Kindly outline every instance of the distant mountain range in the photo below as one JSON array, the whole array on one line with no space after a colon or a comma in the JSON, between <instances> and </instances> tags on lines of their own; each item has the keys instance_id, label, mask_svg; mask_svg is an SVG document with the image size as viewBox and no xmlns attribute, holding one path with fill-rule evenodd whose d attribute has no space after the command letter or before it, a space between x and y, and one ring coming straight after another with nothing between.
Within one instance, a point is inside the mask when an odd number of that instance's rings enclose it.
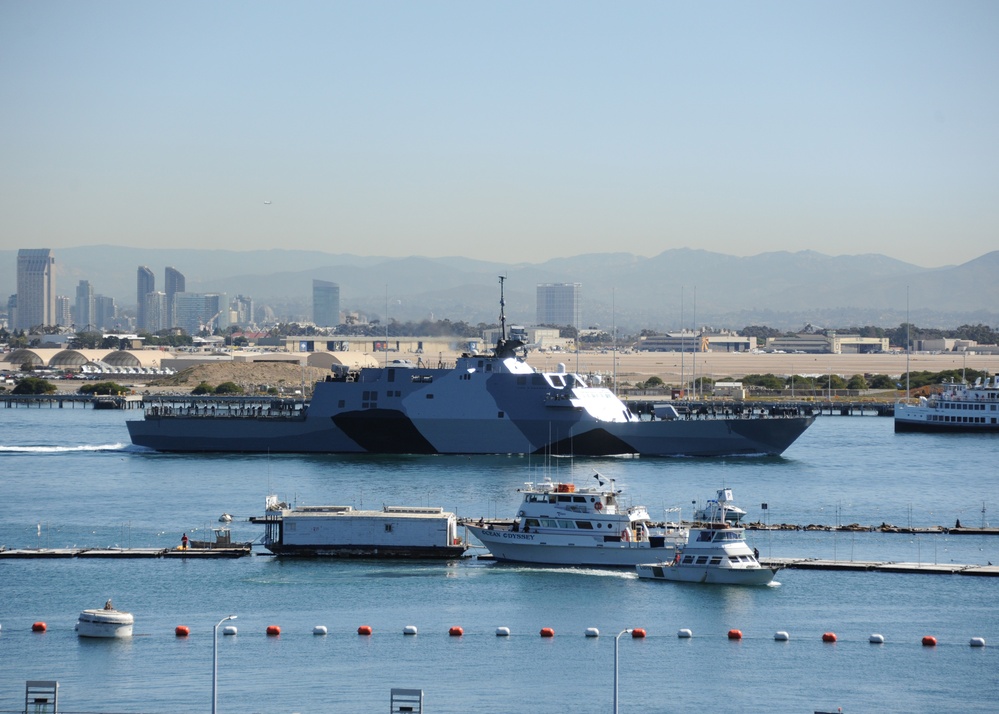
<instances>
[{"instance_id":1,"label":"distant mountain range","mask_svg":"<svg viewBox=\"0 0 999 714\"><path fill-rule=\"evenodd\" d=\"M156 289L162 289L164 268L171 265L186 275L187 291L249 295L257 305L269 305L279 320L308 319L311 314L311 280L317 278L340 284L342 309L401 321L446 318L473 324L498 321L498 275L506 275L507 318L511 324L534 324L537 283L581 282L583 325L629 333L644 328L668 330L705 325L737 329L754 323L792 331L806 325L841 328L866 325L894 327L905 321L908 300L910 320L918 326L948 328L967 323L999 324L999 250L960 265L927 269L881 255L829 256L814 251L765 253L745 258L693 249L673 249L649 258L621 252L569 256L540 263L497 263L456 257L438 258L419 257L393 258L292 250L243 251L129 248L103 245L56 249L57 292L74 300L78 280L89 279L96 293L113 296L121 307L135 309L136 267L148 265L157 276ZM0 296L5 305L7 295L16 292L16 250L0 251Z\"/></svg>"}]
</instances>

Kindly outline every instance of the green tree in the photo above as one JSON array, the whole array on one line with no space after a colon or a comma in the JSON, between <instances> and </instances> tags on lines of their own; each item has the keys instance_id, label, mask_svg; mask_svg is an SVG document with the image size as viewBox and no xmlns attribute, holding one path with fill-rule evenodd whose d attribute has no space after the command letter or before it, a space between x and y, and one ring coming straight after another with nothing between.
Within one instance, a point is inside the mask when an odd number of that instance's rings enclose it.
<instances>
[{"instance_id":1,"label":"green tree","mask_svg":"<svg viewBox=\"0 0 999 714\"><path fill-rule=\"evenodd\" d=\"M881 374L877 374L872 376L869 382L869 389L897 389L897 381L887 375Z\"/></svg>"},{"instance_id":2,"label":"green tree","mask_svg":"<svg viewBox=\"0 0 999 714\"><path fill-rule=\"evenodd\" d=\"M869 385L863 374L854 374L847 383L847 389L854 390L868 390Z\"/></svg>"},{"instance_id":3,"label":"green tree","mask_svg":"<svg viewBox=\"0 0 999 714\"><path fill-rule=\"evenodd\" d=\"M114 395L127 393L129 389L112 381L103 381L84 385L80 387L79 392L84 394L103 395Z\"/></svg>"},{"instance_id":4,"label":"green tree","mask_svg":"<svg viewBox=\"0 0 999 714\"><path fill-rule=\"evenodd\" d=\"M214 393L219 395L230 394L242 394L244 391L242 387L231 381L227 381L220 384L214 389Z\"/></svg>"},{"instance_id":5,"label":"green tree","mask_svg":"<svg viewBox=\"0 0 999 714\"><path fill-rule=\"evenodd\" d=\"M206 382L202 381L192 390L191 395L201 395L212 394L214 391L213 387Z\"/></svg>"},{"instance_id":6,"label":"green tree","mask_svg":"<svg viewBox=\"0 0 999 714\"><path fill-rule=\"evenodd\" d=\"M750 387L757 387L769 390L781 390L785 388L785 381L781 378L769 373L767 374L756 374L746 375L742 380L743 384Z\"/></svg>"},{"instance_id":7,"label":"green tree","mask_svg":"<svg viewBox=\"0 0 999 714\"><path fill-rule=\"evenodd\" d=\"M40 395L55 393L58 389L52 384L46 380L33 377L27 377L20 380L16 385L12 391L13 394Z\"/></svg>"}]
</instances>

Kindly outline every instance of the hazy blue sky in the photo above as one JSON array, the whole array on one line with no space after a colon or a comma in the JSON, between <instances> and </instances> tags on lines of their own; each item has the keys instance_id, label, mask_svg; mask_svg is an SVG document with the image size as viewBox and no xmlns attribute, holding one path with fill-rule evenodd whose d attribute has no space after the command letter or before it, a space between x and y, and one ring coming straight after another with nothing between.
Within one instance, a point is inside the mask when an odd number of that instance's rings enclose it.
<instances>
[{"instance_id":1,"label":"hazy blue sky","mask_svg":"<svg viewBox=\"0 0 999 714\"><path fill-rule=\"evenodd\" d=\"M34 2L6 0L0 4L0 247L56 247L95 244L233 248L287 247L383 255L458 255L509 262L537 262L562 255L621 250L649 256L679 246L743 255L808 248L831 254L882 253L925 266L959 263L999 248L999 2L578 2Z\"/></svg>"}]
</instances>

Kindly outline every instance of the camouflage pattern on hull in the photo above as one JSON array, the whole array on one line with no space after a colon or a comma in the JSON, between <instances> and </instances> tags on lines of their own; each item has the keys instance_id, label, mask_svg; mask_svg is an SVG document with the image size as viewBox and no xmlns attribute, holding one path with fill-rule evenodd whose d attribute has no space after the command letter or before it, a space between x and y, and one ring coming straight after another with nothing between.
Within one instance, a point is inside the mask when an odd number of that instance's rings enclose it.
<instances>
[{"instance_id":1,"label":"camouflage pattern on hull","mask_svg":"<svg viewBox=\"0 0 999 714\"><path fill-rule=\"evenodd\" d=\"M316 384L309 406L293 417L283 410L273 415L258 410L251 416L235 416L222 410L176 407L147 409L143 420L126 422L134 444L162 451L423 454L499 454L540 453L575 455L711 456L782 453L814 420L813 416L704 418L647 421L638 418L609 389L589 385L583 376L570 373L541 373L509 354L503 357L465 356L452 368L428 368L403 362L341 374Z\"/></svg>"}]
</instances>

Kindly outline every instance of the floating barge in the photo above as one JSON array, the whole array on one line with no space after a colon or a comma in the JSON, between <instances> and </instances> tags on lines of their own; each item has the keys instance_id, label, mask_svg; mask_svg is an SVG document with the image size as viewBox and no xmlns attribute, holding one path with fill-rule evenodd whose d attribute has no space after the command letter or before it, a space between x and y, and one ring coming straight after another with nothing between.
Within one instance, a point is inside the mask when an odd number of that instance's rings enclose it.
<instances>
[{"instance_id":1,"label":"floating barge","mask_svg":"<svg viewBox=\"0 0 999 714\"><path fill-rule=\"evenodd\" d=\"M9 559L101 558L110 559L142 559L165 558L198 559L233 558L251 555L251 549L244 547L198 549L162 548L40 548L8 549L0 548L0 560Z\"/></svg>"},{"instance_id":2,"label":"floating barge","mask_svg":"<svg viewBox=\"0 0 999 714\"><path fill-rule=\"evenodd\" d=\"M410 507L386 506L381 511L357 510L350 506L305 506L292 509L273 495L267 497L264 517L250 517L250 522L265 525L264 546L276 555L318 557L365 558L450 559L462 556L469 546L458 537L458 523L455 514L438 507Z\"/></svg>"}]
</instances>

